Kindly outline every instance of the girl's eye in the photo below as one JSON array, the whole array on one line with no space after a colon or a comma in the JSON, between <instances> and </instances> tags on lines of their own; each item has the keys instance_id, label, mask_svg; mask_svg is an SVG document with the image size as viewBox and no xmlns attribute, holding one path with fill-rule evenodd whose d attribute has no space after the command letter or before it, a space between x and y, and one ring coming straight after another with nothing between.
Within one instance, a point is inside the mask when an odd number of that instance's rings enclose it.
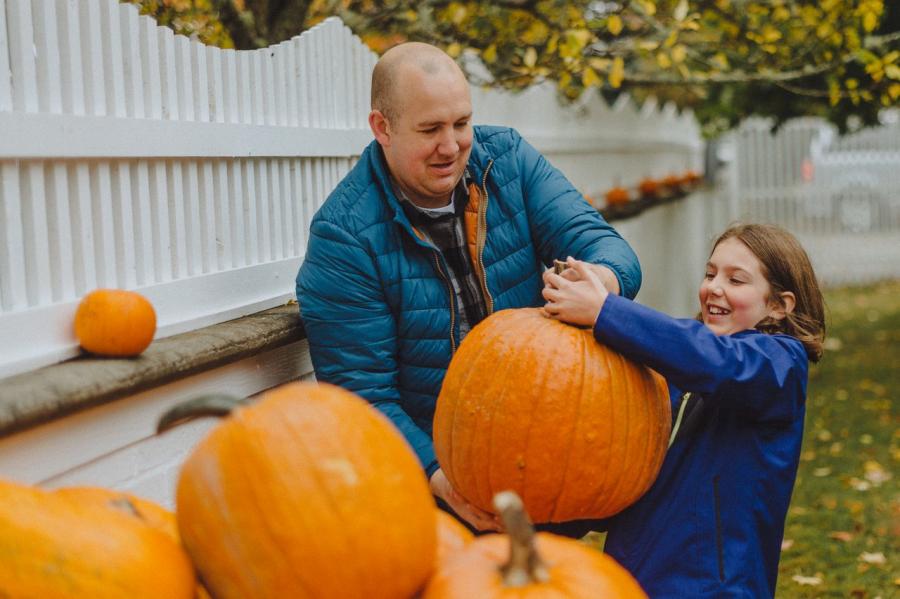
<instances>
[{"instance_id":1,"label":"girl's eye","mask_svg":"<svg viewBox=\"0 0 900 599\"><path fill-rule=\"evenodd\" d=\"M714 278L714 274L712 273L707 272L705 275L705 279L707 280L711 280Z\"/></svg>"},{"instance_id":2,"label":"girl's eye","mask_svg":"<svg viewBox=\"0 0 900 599\"><path fill-rule=\"evenodd\" d=\"M731 278L730 281L731 283L735 285L739 285L744 283L744 281L735 278Z\"/></svg>"}]
</instances>

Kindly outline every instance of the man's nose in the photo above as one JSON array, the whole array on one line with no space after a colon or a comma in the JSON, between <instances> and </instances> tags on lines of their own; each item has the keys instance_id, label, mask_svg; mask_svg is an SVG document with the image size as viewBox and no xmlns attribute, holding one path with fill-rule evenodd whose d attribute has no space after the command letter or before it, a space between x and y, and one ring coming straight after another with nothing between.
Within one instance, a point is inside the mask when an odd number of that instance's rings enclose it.
<instances>
[{"instance_id":1,"label":"man's nose","mask_svg":"<svg viewBox=\"0 0 900 599\"><path fill-rule=\"evenodd\" d=\"M460 146L452 129L443 132L440 138L438 148L438 152L443 155L451 155L457 153Z\"/></svg>"}]
</instances>

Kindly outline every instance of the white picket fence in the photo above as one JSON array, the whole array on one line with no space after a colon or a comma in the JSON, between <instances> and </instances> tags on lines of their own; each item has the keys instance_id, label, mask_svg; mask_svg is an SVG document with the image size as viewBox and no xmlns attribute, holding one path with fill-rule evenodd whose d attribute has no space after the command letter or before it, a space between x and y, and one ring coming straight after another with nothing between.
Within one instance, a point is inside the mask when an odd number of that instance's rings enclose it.
<instances>
[{"instance_id":1,"label":"white picket fence","mask_svg":"<svg viewBox=\"0 0 900 599\"><path fill-rule=\"evenodd\" d=\"M770 121L756 118L745 121L731 137L735 157L730 167L732 219L776 223L795 233L807 249L822 282L828 285L855 284L900 277L900 130L899 113L885 112L886 124L843 136L821 119L807 118L791 120L773 135Z\"/></svg>"},{"instance_id":2,"label":"white picket fence","mask_svg":"<svg viewBox=\"0 0 900 599\"><path fill-rule=\"evenodd\" d=\"M78 352L70 324L78 299L97 286L139 289L158 309L158 338L226 320L286 302L293 294L293 279L304 254L310 218L372 137L367 125L370 75L377 57L335 17L287 42L256 51L221 50L192 41L139 14L135 6L110 0L0 0L0 377L72 357ZM597 193L616 183L632 184L644 176L660 176L700 166L702 144L692 116L647 102L641 110L626 99L610 108L596 95L573 107L560 106L553 88L541 87L519 94L473 90L477 122L516 126L585 193Z\"/></svg>"}]
</instances>

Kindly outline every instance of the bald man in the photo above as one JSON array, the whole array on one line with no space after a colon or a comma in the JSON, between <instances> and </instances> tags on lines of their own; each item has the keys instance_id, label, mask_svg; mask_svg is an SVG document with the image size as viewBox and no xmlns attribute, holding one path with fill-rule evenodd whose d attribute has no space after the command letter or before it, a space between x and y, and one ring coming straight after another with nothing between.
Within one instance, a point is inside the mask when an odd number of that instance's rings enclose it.
<instances>
[{"instance_id":1,"label":"bald man","mask_svg":"<svg viewBox=\"0 0 900 599\"><path fill-rule=\"evenodd\" d=\"M312 222L306 258L297 276L297 295L317 379L342 386L364 397L391 419L417 453L437 500L476 530L497 530L496 517L469 504L452 488L436 460L431 438L435 401L451 358L470 328L498 309L543 306L541 272L556 258L574 257L592 264L609 290L633 298L642 280L638 260L629 246L558 170L554 168L512 128L472 126L473 111L468 83L458 65L440 49L423 43L406 43L386 51L373 70L370 124L375 139L316 214ZM589 527L577 526L556 532L580 537Z\"/></svg>"}]
</instances>

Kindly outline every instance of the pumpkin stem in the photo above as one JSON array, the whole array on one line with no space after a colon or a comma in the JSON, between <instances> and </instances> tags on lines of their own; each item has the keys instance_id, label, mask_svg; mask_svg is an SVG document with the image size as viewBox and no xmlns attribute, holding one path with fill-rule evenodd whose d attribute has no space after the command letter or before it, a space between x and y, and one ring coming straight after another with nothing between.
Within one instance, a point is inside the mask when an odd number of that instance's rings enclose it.
<instances>
[{"instance_id":1,"label":"pumpkin stem","mask_svg":"<svg viewBox=\"0 0 900 599\"><path fill-rule=\"evenodd\" d=\"M501 568L504 586L509 587L521 587L537 583L547 582L550 578L545 564L537 552L535 545L535 530L524 508L523 502L514 491L504 491L495 495L493 502L500 515L507 533L510 539L510 554L509 561Z\"/></svg>"},{"instance_id":2,"label":"pumpkin stem","mask_svg":"<svg viewBox=\"0 0 900 599\"><path fill-rule=\"evenodd\" d=\"M163 414L157 424L157 435L185 422L204 416L227 416L237 407L244 404L247 400L224 394L212 394L190 399L175 406Z\"/></svg>"}]
</instances>

